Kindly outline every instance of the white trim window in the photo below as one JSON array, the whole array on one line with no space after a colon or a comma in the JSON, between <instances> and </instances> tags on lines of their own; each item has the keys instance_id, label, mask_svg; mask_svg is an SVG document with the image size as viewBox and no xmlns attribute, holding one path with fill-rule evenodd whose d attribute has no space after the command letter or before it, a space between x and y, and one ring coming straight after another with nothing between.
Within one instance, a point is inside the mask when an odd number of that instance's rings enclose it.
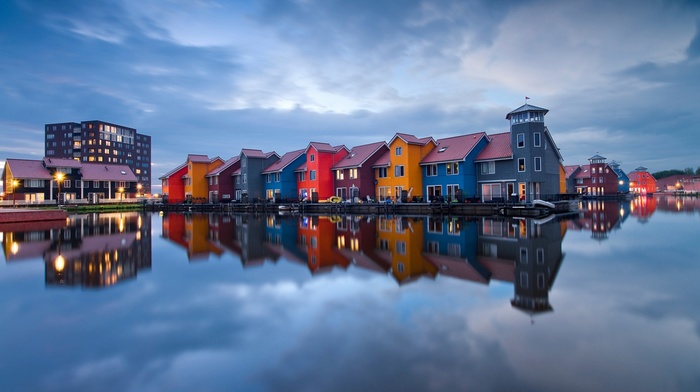
<instances>
[{"instance_id":1,"label":"white trim window","mask_svg":"<svg viewBox=\"0 0 700 392\"><path fill-rule=\"evenodd\" d=\"M524 172L526 171L525 158L518 158L518 172Z\"/></svg>"},{"instance_id":2,"label":"white trim window","mask_svg":"<svg viewBox=\"0 0 700 392\"><path fill-rule=\"evenodd\" d=\"M542 161L541 157L534 157L534 169L537 173L538 172L542 171Z\"/></svg>"},{"instance_id":3,"label":"white trim window","mask_svg":"<svg viewBox=\"0 0 700 392\"><path fill-rule=\"evenodd\" d=\"M482 162L481 165L481 174L484 175L495 174L495 161L489 161L487 162Z\"/></svg>"},{"instance_id":4,"label":"white trim window","mask_svg":"<svg viewBox=\"0 0 700 392\"><path fill-rule=\"evenodd\" d=\"M437 176L437 165L433 164L429 165L426 165L426 176L430 177L433 176Z\"/></svg>"}]
</instances>

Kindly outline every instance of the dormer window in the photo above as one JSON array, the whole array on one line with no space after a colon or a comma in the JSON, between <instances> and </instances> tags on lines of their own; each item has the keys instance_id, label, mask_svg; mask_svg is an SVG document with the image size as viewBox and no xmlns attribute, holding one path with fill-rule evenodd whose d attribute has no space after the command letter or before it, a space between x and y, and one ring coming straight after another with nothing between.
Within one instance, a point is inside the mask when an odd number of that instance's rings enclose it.
<instances>
[{"instance_id":1,"label":"dormer window","mask_svg":"<svg viewBox=\"0 0 700 392\"><path fill-rule=\"evenodd\" d=\"M443 147L439 149L438 152L438 153L442 153L445 152L448 147Z\"/></svg>"}]
</instances>

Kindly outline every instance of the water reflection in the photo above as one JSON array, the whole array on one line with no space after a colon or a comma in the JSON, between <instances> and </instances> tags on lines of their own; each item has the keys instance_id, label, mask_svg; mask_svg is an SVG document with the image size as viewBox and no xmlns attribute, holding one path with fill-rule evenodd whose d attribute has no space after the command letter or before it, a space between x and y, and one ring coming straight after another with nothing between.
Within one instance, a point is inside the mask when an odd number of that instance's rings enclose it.
<instances>
[{"instance_id":1,"label":"water reflection","mask_svg":"<svg viewBox=\"0 0 700 392\"><path fill-rule=\"evenodd\" d=\"M564 257L561 246L567 227L566 221L556 219L546 222L529 219L494 217L465 218L460 217L349 216L220 215L210 214L164 214L163 219L163 236L185 249L190 260L201 260L228 251L239 257L244 267L257 266L267 262L277 262L280 258L305 266L312 275L326 273L335 269L346 270L351 267L387 275L402 286L421 278L434 279L439 275L487 285L493 280L511 283L514 287L513 306L531 313L535 313L552 310L548 295Z\"/></svg>"},{"instance_id":2,"label":"water reflection","mask_svg":"<svg viewBox=\"0 0 700 392\"><path fill-rule=\"evenodd\" d=\"M29 231L17 232L4 232L2 240L7 262L15 262L40 258L45 261L45 281L47 286L78 286L94 288L109 286L136 277L138 270L151 268L151 216L133 212L121 213L70 215L64 227L39 227Z\"/></svg>"}]
</instances>

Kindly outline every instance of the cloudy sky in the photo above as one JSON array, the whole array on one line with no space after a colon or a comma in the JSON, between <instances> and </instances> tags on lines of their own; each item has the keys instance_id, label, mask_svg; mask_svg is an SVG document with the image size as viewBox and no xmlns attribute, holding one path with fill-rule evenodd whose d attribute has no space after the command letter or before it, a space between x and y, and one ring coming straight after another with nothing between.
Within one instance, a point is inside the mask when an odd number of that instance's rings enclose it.
<instances>
[{"instance_id":1,"label":"cloudy sky","mask_svg":"<svg viewBox=\"0 0 700 392\"><path fill-rule=\"evenodd\" d=\"M132 127L153 137L153 180L186 160L188 152L230 158L246 147L282 153L305 147L312 140L352 146L390 138L398 131L435 138L484 131L490 134L509 130L505 114L526 102L551 110L545 120L567 164L583 164L595 153L620 162L627 172L642 164L653 171L699 167L700 91L700 5L695 1L579 1L263 0L239 1L209 0L9 0L0 2L0 164L7 158L42 158L44 123L97 119Z\"/></svg>"}]
</instances>

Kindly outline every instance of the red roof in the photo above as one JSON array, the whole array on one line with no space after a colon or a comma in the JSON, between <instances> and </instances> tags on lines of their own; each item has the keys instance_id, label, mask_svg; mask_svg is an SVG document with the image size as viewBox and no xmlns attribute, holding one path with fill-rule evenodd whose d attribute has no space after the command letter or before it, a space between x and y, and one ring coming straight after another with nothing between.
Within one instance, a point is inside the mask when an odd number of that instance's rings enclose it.
<instances>
[{"instance_id":1,"label":"red roof","mask_svg":"<svg viewBox=\"0 0 700 392\"><path fill-rule=\"evenodd\" d=\"M352 148L346 157L332 167L334 169L361 167L364 162L371 157L384 146L387 144L383 141L357 146Z\"/></svg>"},{"instance_id":2,"label":"red roof","mask_svg":"<svg viewBox=\"0 0 700 392\"><path fill-rule=\"evenodd\" d=\"M305 151L308 151L308 148L313 146L316 151L321 152L326 152L335 153L341 150L342 149L348 149L343 145L336 146L332 146L328 143L318 142L310 142Z\"/></svg>"},{"instance_id":3,"label":"red roof","mask_svg":"<svg viewBox=\"0 0 700 392\"><path fill-rule=\"evenodd\" d=\"M278 161L272 164L263 170L261 174L280 172L296 159L304 153L306 149L297 150L285 153Z\"/></svg>"},{"instance_id":4,"label":"red roof","mask_svg":"<svg viewBox=\"0 0 700 392\"><path fill-rule=\"evenodd\" d=\"M374 167L386 167L390 166L391 161L390 158L390 151L388 151L378 159L373 166Z\"/></svg>"},{"instance_id":5,"label":"red roof","mask_svg":"<svg viewBox=\"0 0 700 392\"><path fill-rule=\"evenodd\" d=\"M510 132L503 133L488 135L489 142L485 148L479 153L475 160L476 161L486 160L507 159L512 157L512 151L510 137Z\"/></svg>"},{"instance_id":6,"label":"red roof","mask_svg":"<svg viewBox=\"0 0 700 392\"><path fill-rule=\"evenodd\" d=\"M567 179L571 178L572 174L575 174L573 173L582 167L579 165L566 165L568 166L564 166L565 174Z\"/></svg>"},{"instance_id":7,"label":"red roof","mask_svg":"<svg viewBox=\"0 0 700 392\"><path fill-rule=\"evenodd\" d=\"M467 156L486 135L483 131L478 133L470 134L440 139L437 141L437 145L421 162L421 164L431 164L450 161L457 161L464 160Z\"/></svg>"},{"instance_id":8,"label":"red roof","mask_svg":"<svg viewBox=\"0 0 700 392\"><path fill-rule=\"evenodd\" d=\"M26 179L36 179L51 180L52 178L49 171L43 166L43 162L39 160L11 159L6 159L5 169L10 168L13 178Z\"/></svg>"},{"instance_id":9,"label":"red roof","mask_svg":"<svg viewBox=\"0 0 700 392\"><path fill-rule=\"evenodd\" d=\"M581 170L577 173L576 174L574 178L579 179L583 179L590 178L591 176L590 169L590 165L581 165Z\"/></svg>"}]
</instances>

